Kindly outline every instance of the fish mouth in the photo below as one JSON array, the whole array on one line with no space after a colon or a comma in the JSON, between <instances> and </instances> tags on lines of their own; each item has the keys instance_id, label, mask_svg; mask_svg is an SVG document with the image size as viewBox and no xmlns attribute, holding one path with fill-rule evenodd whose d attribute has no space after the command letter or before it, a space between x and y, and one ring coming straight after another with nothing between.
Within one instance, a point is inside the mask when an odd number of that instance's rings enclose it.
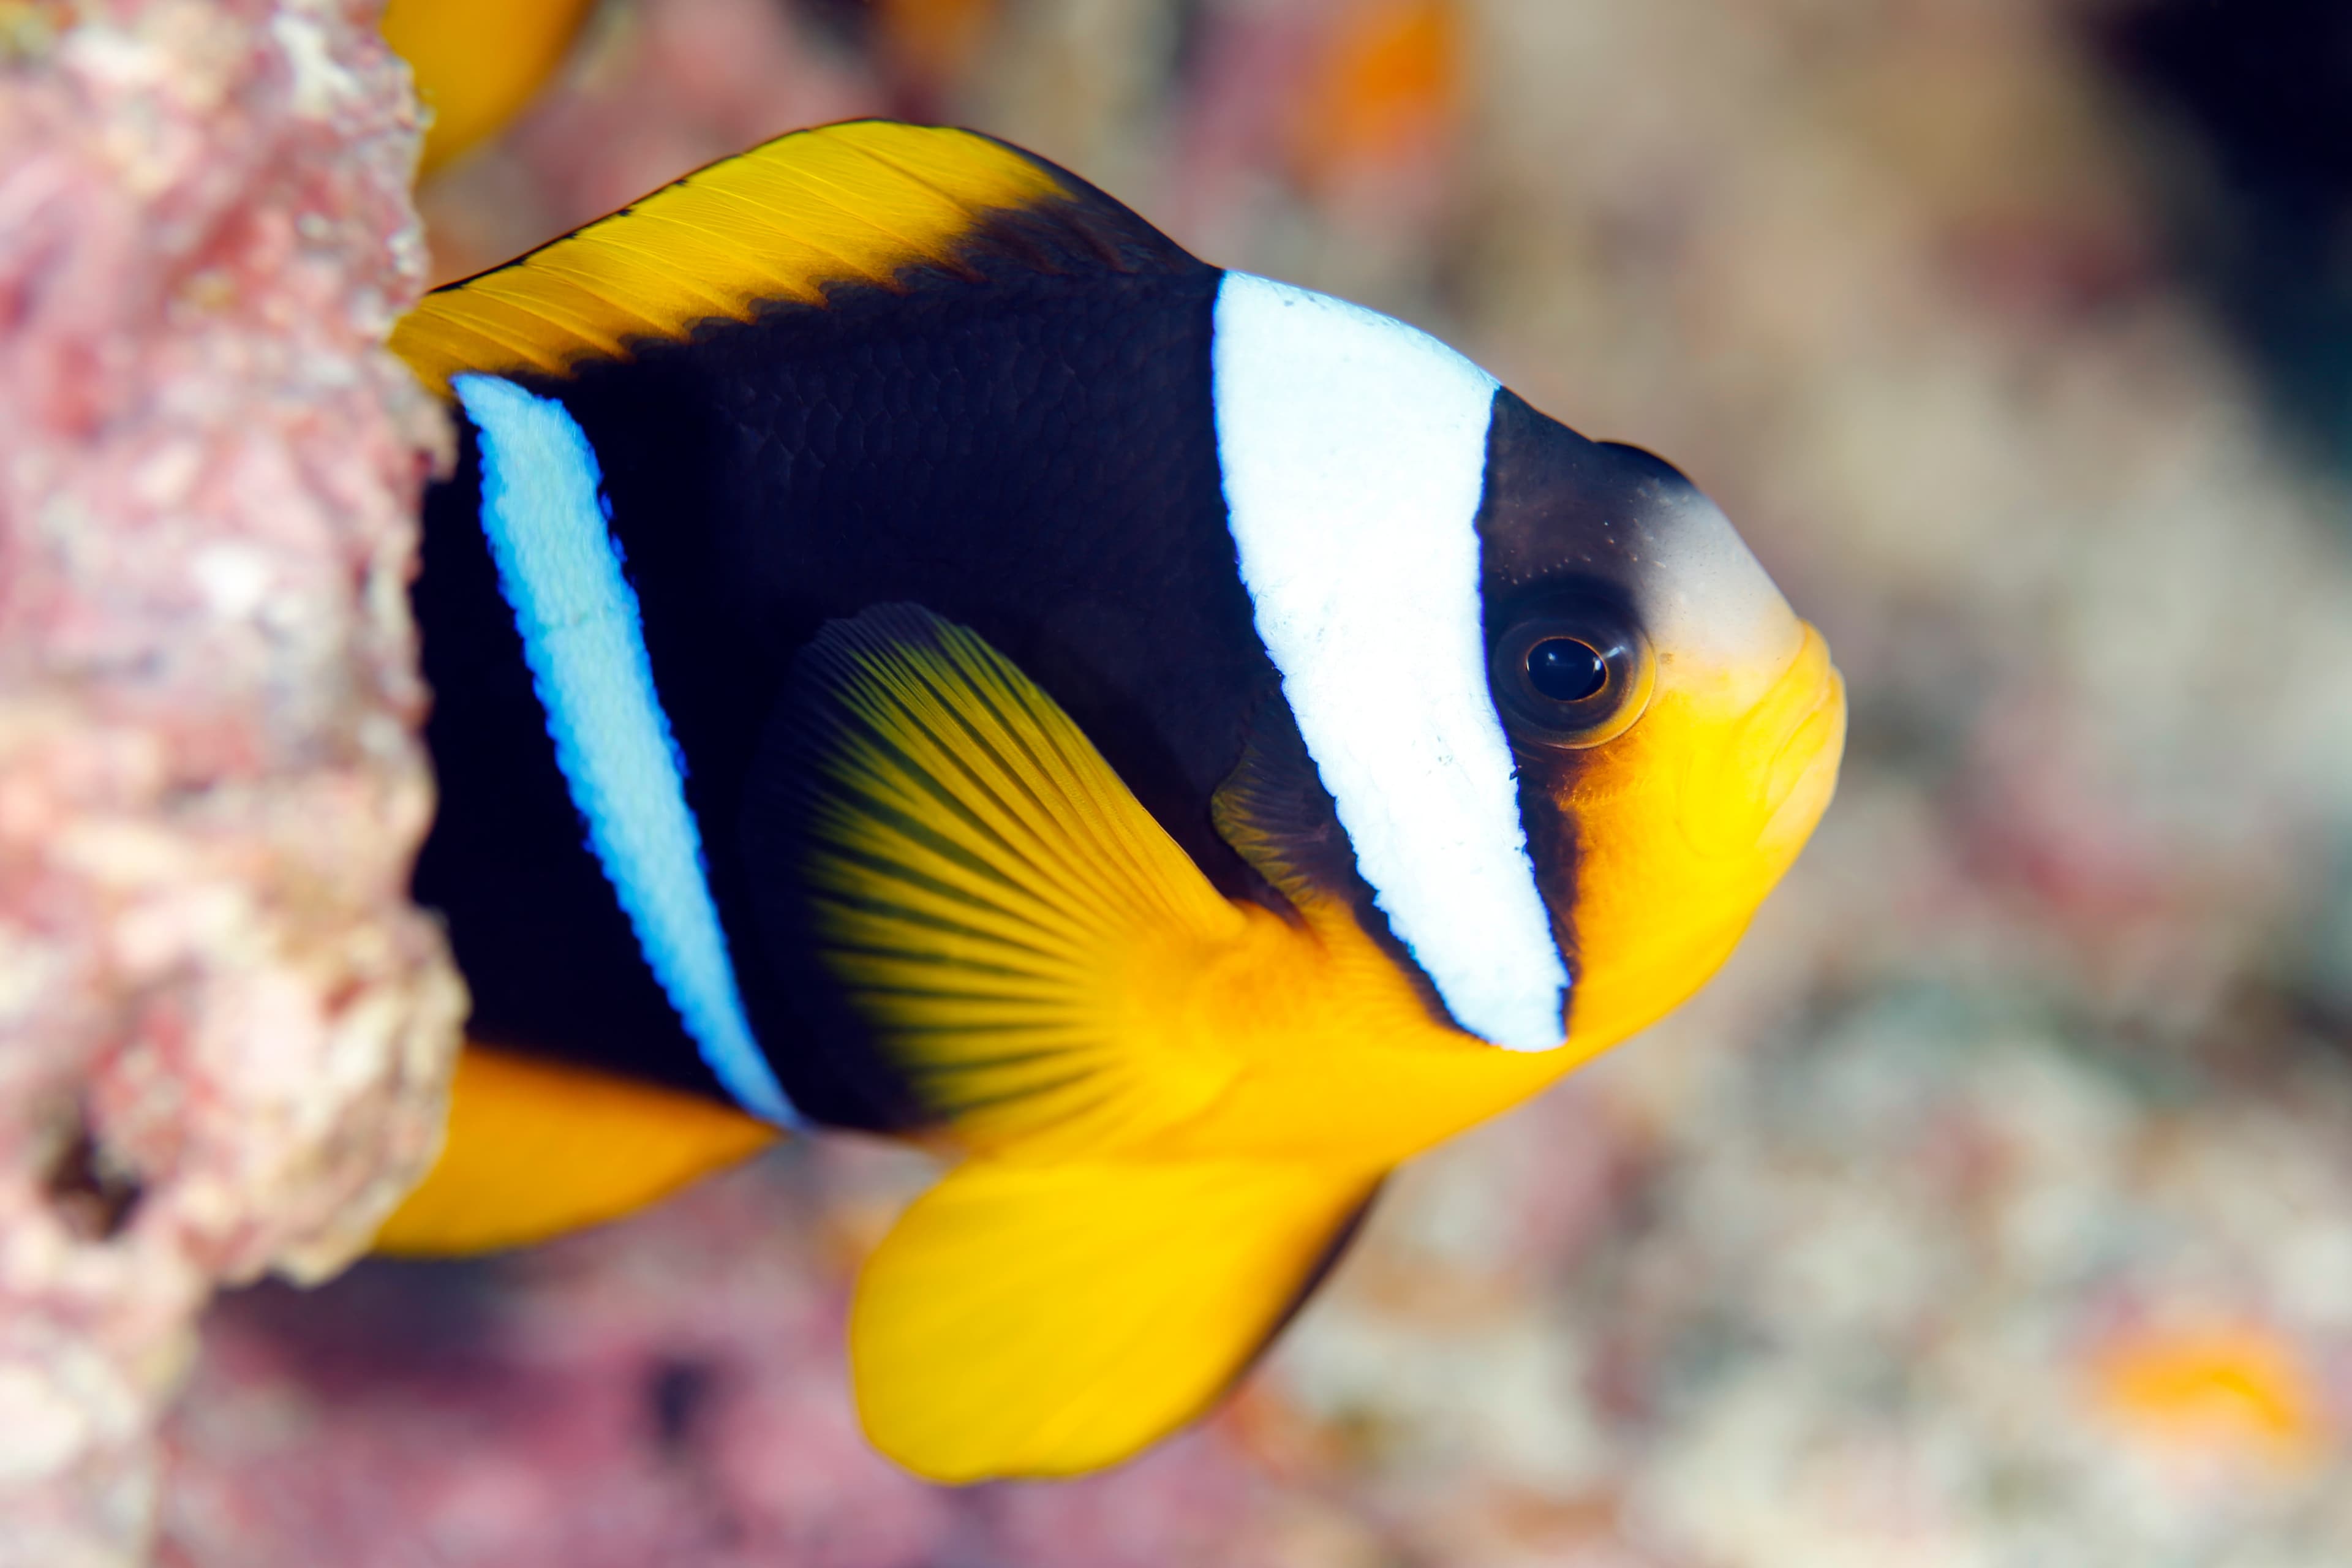
<instances>
[{"instance_id":1,"label":"fish mouth","mask_svg":"<svg viewBox=\"0 0 2352 1568\"><path fill-rule=\"evenodd\" d=\"M1808 832L1826 805L1841 763L1846 723L1846 697L1843 678L1830 660L1825 641L1815 628L1805 623L1803 647L1766 703L1784 713L1780 737L1765 764L1761 805L1767 821L1762 837L1771 842L1793 828L1800 836ZM1786 708L1780 706L1786 689Z\"/></svg>"},{"instance_id":2,"label":"fish mouth","mask_svg":"<svg viewBox=\"0 0 2352 1568\"><path fill-rule=\"evenodd\" d=\"M1800 622L1801 637L1797 649L1748 712L1734 723L1719 746L1700 752L1685 784L1682 822L1684 837L1694 850L1709 859L1784 848L1790 838L1801 842L1826 806L1842 757L1846 715L1844 683L1829 657L1826 642L1811 625Z\"/></svg>"}]
</instances>

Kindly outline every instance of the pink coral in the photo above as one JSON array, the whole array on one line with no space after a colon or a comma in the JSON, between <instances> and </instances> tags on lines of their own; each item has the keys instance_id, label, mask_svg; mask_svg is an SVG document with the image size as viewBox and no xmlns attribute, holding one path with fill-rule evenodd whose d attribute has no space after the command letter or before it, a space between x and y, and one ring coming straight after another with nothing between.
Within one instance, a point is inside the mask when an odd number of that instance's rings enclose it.
<instances>
[{"instance_id":1,"label":"pink coral","mask_svg":"<svg viewBox=\"0 0 2352 1568\"><path fill-rule=\"evenodd\" d=\"M19 16L0 69L0 1563L63 1567L137 1560L151 1525L152 1420L192 1350L191 1324L215 1280L323 1273L349 1258L430 1152L462 995L434 927L405 902L407 863L430 813L430 784L413 730L423 706L404 590L413 563L415 501L442 426L381 338L419 288L422 251L406 189L416 135L405 70L383 50L370 7L257 0L89 5L61 31Z\"/></svg>"}]
</instances>

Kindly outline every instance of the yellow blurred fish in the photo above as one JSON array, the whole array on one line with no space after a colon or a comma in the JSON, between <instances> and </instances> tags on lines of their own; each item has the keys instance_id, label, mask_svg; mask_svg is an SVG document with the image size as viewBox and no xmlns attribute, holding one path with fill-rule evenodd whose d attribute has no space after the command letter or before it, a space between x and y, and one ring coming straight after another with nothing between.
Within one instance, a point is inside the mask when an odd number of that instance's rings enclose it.
<instances>
[{"instance_id":1,"label":"yellow blurred fish","mask_svg":"<svg viewBox=\"0 0 2352 1568\"><path fill-rule=\"evenodd\" d=\"M500 129L520 110L562 62L591 10L594 0L388 0L381 26L386 40L412 67L419 100L432 114L420 159L419 176L428 175Z\"/></svg>"},{"instance_id":2,"label":"yellow blurred fish","mask_svg":"<svg viewBox=\"0 0 2352 1568\"><path fill-rule=\"evenodd\" d=\"M476 1003L445 1154L380 1240L404 1253L510 1246L623 1212L790 1129L862 1126L915 1138L957 1161L865 1264L848 1335L860 1415L882 1451L940 1480L1072 1474L1120 1460L1212 1405L1311 1289L1398 1162L1522 1100L1678 1004L1723 961L1828 804L1843 737L1843 691L1820 637L1795 616L1717 508L1663 460L1567 430L1429 335L1337 299L1201 262L1066 171L975 133L867 121L793 134L704 170L509 265L428 297L394 345L461 417L461 465L428 499L419 614L443 806L415 876L418 898L443 912Z\"/></svg>"}]
</instances>

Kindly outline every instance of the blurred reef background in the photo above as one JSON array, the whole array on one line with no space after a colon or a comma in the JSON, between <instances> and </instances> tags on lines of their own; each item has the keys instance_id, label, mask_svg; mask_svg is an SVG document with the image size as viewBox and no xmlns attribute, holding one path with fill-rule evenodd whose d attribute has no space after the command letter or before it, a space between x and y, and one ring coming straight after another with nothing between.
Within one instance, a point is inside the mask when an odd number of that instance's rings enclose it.
<instances>
[{"instance_id":1,"label":"blurred reef background","mask_svg":"<svg viewBox=\"0 0 2352 1568\"><path fill-rule=\"evenodd\" d=\"M1785 1568L2339 1567L2352 1557L2352 6L2273 0L604 0L545 93L498 140L440 167L419 193L439 278L486 268L703 163L792 127L873 112L961 121L1034 148L1118 195L1206 258L1338 292L1429 327L1580 431L1655 448L1720 500L1848 675L1854 724L1839 801L1740 953L1691 1007L1548 1097L1404 1171L1332 1282L1226 1408L1135 1466L1080 1483L939 1491L867 1452L851 1414L838 1339L856 1261L927 1173L916 1157L850 1140L792 1147L624 1225L487 1265L365 1266L319 1293L264 1287L222 1301L173 1432L163 1560L184 1568Z\"/></svg>"}]
</instances>

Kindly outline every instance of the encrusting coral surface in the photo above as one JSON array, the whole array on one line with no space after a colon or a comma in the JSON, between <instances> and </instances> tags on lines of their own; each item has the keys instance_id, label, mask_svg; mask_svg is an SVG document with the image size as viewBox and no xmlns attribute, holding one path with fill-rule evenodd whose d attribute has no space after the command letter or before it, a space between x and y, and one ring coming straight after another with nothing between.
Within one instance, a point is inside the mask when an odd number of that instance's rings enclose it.
<instances>
[{"instance_id":1,"label":"encrusting coral surface","mask_svg":"<svg viewBox=\"0 0 2352 1568\"><path fill-rule=\"evenodd\" d=\"M298 0L126 0L74 10L0 5L0 1565L58 1568L141 1561L152 1526L155 1420L194 1350L193 1321L216 1281L323 1275L348 1260L431 1152L464 996L435 928L405 900L409 860L432 809L407 601L416 497L444 429L381 339L420 287L423 253L408 192L417 134L406 73L376 36L374 7Z\"/></svg>"}]
</instances>

